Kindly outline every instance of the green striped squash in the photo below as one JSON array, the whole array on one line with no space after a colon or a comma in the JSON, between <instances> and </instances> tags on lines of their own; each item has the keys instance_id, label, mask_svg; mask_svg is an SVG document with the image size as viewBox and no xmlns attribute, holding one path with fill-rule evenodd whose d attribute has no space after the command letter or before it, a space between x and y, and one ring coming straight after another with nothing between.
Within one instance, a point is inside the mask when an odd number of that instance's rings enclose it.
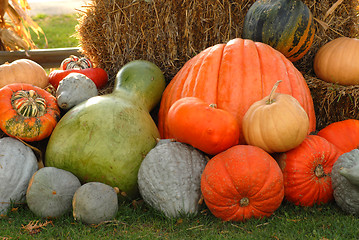
<instances>
[{"instance_id":1,"label":"green striped squash","mask_svg":"<svg viewBox=\"0 0 359 240\"><path fill-rule=\"evenodd\" d=\"M244 20L242 38L249 39L254 41L266 43L282 53L290 60L294 62L302 58L307 53L313 42L315 31L312 13L306 5L301 0L257 0L249 9Z\"/></svg>"}]
</instances>

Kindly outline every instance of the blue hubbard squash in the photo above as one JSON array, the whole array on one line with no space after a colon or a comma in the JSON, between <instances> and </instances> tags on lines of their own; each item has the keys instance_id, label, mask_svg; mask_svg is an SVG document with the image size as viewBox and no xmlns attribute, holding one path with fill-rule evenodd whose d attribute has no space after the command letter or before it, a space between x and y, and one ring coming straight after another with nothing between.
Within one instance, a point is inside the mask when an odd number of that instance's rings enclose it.
<instances>
[{"instance_id":1,"label":"blue hubbard squash","mask_svg":"<svg viewBox=\"0 0 359 240\"><path fill-rule=\"evenodd\" d=\"M294 62L302 58L308 51L312 45L315 33L315 29L312 14L309 8L300 0L257 0L249 9L244 20L242 38L248 39L265 43L271 46L285 55L290 60Z\"/></svg>"}]
</instances>

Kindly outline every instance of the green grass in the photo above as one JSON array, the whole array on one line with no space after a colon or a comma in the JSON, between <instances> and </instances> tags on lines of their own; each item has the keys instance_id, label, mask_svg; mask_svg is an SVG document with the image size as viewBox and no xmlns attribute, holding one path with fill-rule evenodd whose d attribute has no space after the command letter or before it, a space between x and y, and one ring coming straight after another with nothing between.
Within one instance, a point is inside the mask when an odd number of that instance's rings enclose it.
<instances>
[{"instance_id":1,"label":"green grass","mask_svg":"<svg viewBox=\"0 0 359 240\"><path fill-rule=\"evenodd\" d=\"M204 205L197 216L168 219L159 212L144 205L136 209L129 205L121 205L117 216L115 220L96 226L83 224L74 220L70 214L60 218L51 220L53 222L47 225L38 232L32 234L23 228L31 221L38 221L45 224L45 219L36 218L25 205L10 213L6 219L0 220L0 239L152 239L227 239L314 239L318 240L333 239L359 239L359 221L357 217L345 214L333 203L323 206L317 206L309 208L298 207L288 203L283 203L281 207L270 217L262 220L252 219L245 222L224 222L215 218Z\"/></svg>"},{"instance_id":2,"label":"green grass","mask_svg":"<svg viewBox=\"0 0 359 240\"><path fill-rule=\"evenodd\" d=\"M33 17L33 19L43 30L48 41L48 45L46 48L46 44L45 37L41 34L39 34L39 38L32 30L31 35L33 40L37 47L41 49L48 48L78 47L79 43L78 39L73 35L76 33L75 26L77 25L78 21L77 22L78 15L76 14L59 15L51 16L43 14L40 14Z\"/></svg>"}]
</instances>

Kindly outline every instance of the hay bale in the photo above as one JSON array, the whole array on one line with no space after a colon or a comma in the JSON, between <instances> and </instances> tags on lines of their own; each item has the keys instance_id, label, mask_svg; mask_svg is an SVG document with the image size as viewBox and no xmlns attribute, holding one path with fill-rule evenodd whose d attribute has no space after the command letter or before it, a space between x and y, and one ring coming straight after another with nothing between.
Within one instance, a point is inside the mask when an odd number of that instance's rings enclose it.
<instances>
[{"instance_id":1,"label":"hay bale","mask_svg":"<svg viewBox=\"0 0 359 240\"><path fill-rule=\"evenodd\" d=\"M105 69L109 74L111 83L120 68L127 62L137 59L145 59L153 62L163 70L168 83L184 64L188 60L206 48L219 43L224 43L236 37L241 37L243 21L247 11L255 0L211 0L207 1L199 0L167 1L163 0L93 0L83 12L77 27L79 40L84 54L89 57L97 65ZM355 37L358 31L357 27L358 19L357 13L359 4L357 0L303 0L312 12L315 19L316 33L312 47L305 56L294 64L305 76L312 94L318 120L318 130L332 122L349 118L358 118L358 107L348 100L340 102L346 98L358 98L358 87L347 87L341 86L339 91L331 91L337 87L316 79L312 68L314 56L318 49L327 42L340 36ZM345 104L346 110L339 110L344 107L338 103Z\"/></svg>"},{"instance_id":2,"label":"hay bale","mask_svg":"<svg viewBox=\"0 0 359 240\"><path fill-rule=\"evenodd\" d=\"M145 59L153 62L163 70L167 81L171 80L185 62L207 47L220 43L226 42L241 35L244 16L250 5L255 0L221 1L187 0L183 1L145 0L134 1L130 0L117 1L113 0L93 0L79 20L78 30L79 38L84 54L89 57L97 64L109 72L111 78L115 75L121 66L130 61L137 59Z\"/></svg>"},{"instance_id":3,"label":"hay bale","mask_svg":"<svg viewBox=\"0 0 359 240\"><path fill-rule=\"evenodd\" d=\"M325 82L317 78L306 75L305 77L310 88L314 104L315 112L316 112L317 128L318 130L323 128L331 123L347 119L359 119L359 85L347 86L343 86L335 84Z\"/></svg>"}]
</instances>

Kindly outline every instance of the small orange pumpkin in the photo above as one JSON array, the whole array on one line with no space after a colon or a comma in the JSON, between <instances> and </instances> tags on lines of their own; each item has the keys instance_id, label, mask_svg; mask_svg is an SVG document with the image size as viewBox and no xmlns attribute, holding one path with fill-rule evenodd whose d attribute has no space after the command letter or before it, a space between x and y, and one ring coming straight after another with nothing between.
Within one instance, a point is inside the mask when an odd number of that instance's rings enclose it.
<instances>
[{"instance_id":1,"label":"small orange pumpkin","mask_svg":"<svg viewBox=\"0 0 359 240\"><path fill-rule=\"evenodd\" d=\"M261 100L252 104L246 113L243 118L243 134L247 143L261 148L270 153L277 152L284 152L296 147L304 140L308 133L309 127L309 119L307 114L298 101L293 97L291 95L278 93L275 92L278 86L281 81L277 81L269 95Z\"/></svg>"},{"instance_id":2,"label":"small orange pumpkin","mask_svg":"<svg viewBox=\"0 0 359 240\"><path fill-rule=\"evenodd\" d=\"M239 143L239 127L236 119L233 115L226 111L221 109L218 109L215 104L208 104L196 97L185 97L175 102L171 107L168 114L168 124L170 132L177 141L189 144L198 149L206 153L213 155L217 154Z\"/></svg>"},{"instance_id":3,"label":"small orange pumpkin","mask_svg":"<svg viewBox=\"0 0 359 240\"><path fill-rule=\"evenodd\" d=\"M3 132L10 136L18 138L27 141L39 141L49 136L56 125L58 120L60 117L60 111L57 105L55 97L45 90L29 84L22 84L16 83L14 84L10 84L0 89L0 127Z\"/></svg>"},{"instance_id":4,"label":"small orange pumpkin","mask_svg":"<svg viewBox=\"0 0 359 240\"><path fill-rule=\"evenodd\" d=\"M206 165L201 177L201 189L205 203L213 215L225 221L244 221L250 218L260 218L269 217L281 204L284 197L284 188L282 172L277 163L268 153L256 146L244 145L236 145L223 152L216 155Z\"/></svg>"},{"instance_id":5,"label":"small orange pumpkin","mask_svg":"<svg viewBox=\"0 0 359 240\"><path fill-rule=\"evenodd\" d=\"M324 81L331 83L336 83L342 85L355 85L359 84L359 39L353 38L343 37L339 37L327 43L320 48L317 52L314 59L314 71L318 78Z\"/></svg>"},{"instance_id":6,"label":"small orange pumpkin","mask_svg":"<svg viewBox=\"0 0 359 240\"><path fill-rule=\"evenodd\" d=\"M35 62L29 59L19 59L9 63L7 63L0 65L0 89L6 85L14 83L25 83L34 85L38 87L43 88L47 87L49 83L49 79L45 71L42 66Z\"/></svg>"},{"instance_id":7,"label":"small orange pumpkin","mask_svg":"<svg viewBox=\"0 0 359 240\"><path fill-rule=\"evenodd\" d=\"M285 198L296 205L309 207L315 204L323 204L327 203L333 199L333 192L331 180L331 173L333 165L337 160L341 153L335 146L322 137L315 135L308 135L301 144L297 147L279 155L277 161L283 173L285 194Z\"/></svg>"}]
</instances>

